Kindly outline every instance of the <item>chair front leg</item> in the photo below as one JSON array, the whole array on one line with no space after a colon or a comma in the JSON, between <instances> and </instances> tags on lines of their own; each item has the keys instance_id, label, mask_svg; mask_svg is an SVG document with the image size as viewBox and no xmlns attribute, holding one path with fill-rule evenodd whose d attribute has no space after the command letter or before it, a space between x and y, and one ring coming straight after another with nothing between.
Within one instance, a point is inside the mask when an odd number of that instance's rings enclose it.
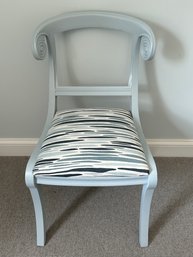
<instances>
[{"instance_id":1,"label":"chair front leg","mask_svg":"<svg viewBox=\"0 0 193 257\"><path fill-rule=\"evenodd\" d=\"M37 187L29 187L32 198L34 206L35 213L36 225L37 244L37 246L43 246L45 245L46 235L45 230L44 213L42 205L42 203L39 191Z\"/></svg>"},{"instance_id":2,"label":"chair front leg","mask_svg":"<svg viewBox=\"0 0 193 257\"><path fill-rule=\"evenodd\" d=\"M141 247L147 247L148 245L148 240L149 224L149 220L150 212L152 197L154 192L154 188L148 188L148 186L146 185L144 185L142 191L140 208L140 212L139 229L139 242Z\"/></svg>"}]
</instances>

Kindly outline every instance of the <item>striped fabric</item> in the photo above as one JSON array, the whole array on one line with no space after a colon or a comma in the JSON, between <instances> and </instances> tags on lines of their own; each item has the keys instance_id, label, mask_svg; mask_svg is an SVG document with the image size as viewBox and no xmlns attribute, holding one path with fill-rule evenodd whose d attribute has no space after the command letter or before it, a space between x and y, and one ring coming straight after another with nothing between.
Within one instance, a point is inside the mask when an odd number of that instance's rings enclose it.
<instances>
[{"instance_id":1,"label":"striped fabric","mask_svg":"<svg viewBox=\"0 0 193 257\"><path fill-rule=\"evenodd\" d=\"M147 176L149 173L149 168L145 159L144 153L136 131L131 113L125 110L119 109L76 109L56 113L51 126L48 131L47 136L42 145L41 150L33 171L35 176L58 176L62 177L83 176L87 177L96 176L115 176L120 177Z\"/></svg>"}]
</instances>

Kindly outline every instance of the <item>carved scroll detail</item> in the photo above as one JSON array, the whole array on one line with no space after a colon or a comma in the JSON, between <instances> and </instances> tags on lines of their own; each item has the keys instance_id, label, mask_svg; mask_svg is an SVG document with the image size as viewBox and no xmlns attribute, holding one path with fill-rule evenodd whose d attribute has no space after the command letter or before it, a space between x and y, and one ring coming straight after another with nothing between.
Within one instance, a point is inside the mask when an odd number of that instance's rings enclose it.
<instances>
[{"instance_id":1,"label":"carved scroll detail","mask_svg":"<svg viewBox=\"0 0 193 257\"><path fill-rule=\"evenodd\" d=\"M152 39L147 35L144 35L141 37L140 52L144 60L148 60L152 59L152 58L154 54L155 49L154 40L150 40Z\"/></svg>"},{"instance_id":2,"label":"carved scroll detail","mask_svg":"<svg viewBox=\"0 0 193 257\"><path fill-rule=\"evenodd\" d=\"M40 33L41 34L37 34L35 38L33 52L35 58L39 60L41 60L45 59L48 49L47 41L47 37L46 34Z\"/></svg>"}]
</instances>

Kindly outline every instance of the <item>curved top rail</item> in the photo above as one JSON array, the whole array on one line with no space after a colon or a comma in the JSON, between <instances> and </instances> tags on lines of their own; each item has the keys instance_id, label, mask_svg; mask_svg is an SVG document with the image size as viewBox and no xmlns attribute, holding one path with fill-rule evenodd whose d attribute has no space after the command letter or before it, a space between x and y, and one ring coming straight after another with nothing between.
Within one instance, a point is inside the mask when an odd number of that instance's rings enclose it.
<instances>
[{"instance_id":1,"label":"curved top rail","mask_svg":"<svg viewBox=\"0 0 193 257\"><path fill-rule=\"evenodd\" d=\"M152 58L154 54L155 50L155 40L154 35L150 27L144 22L137 18L132 17L128 15L120 13L104 11L84 11L80 12L72 12L57 16L49 19L40 24L36 31L34 35L33 46L33 53L35 58L41 60L45 58L47 51L48 47L48 43L49 37L52 33L63 32L71 30L87 28L104 28L109 29L120 30L136 36L141 39L140 44L140 51L142 56L144 60L148 60Z\"/></svg>"}]
</instances>

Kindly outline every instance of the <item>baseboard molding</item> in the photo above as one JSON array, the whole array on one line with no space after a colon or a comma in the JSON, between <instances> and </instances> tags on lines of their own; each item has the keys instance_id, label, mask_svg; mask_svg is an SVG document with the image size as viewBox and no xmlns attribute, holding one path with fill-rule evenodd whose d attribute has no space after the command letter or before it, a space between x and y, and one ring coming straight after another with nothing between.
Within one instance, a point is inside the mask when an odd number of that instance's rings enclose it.
<instances>
[{"instance_id":1,"label":"baseboard molding","mask_svg":"<svg viewBox=\"0 0 193 257\"><path fill-rule=\"evenodd\" d=\"M0 156L30 156L31 153L37 143L37 139L35 138L0 138Z\"/></svg>"},{"instance_id":2,"label":"baseboard molding","mask_svg":"<svg viewBox=\"0 0 193 257\"><path fill-rule=\"evenodd\" d=\"M147 140L151 150L154 156L167 157L193 157L193 141L192 139L188 140L180 139L151 139ZM0 138L0 156L29 156L34 148L37 142L37 138Z\"/></svg>"},{"instance_id":3,"label":"baseboard molding","mask_svg":"<svg viewBox=\"0 0 193 257\"><path fill-rule=\"evenodd\" d=\"M167 157L193 157L193 140L191 139L186 140L184 139L151 139L147 140L149 146L154 156Z\"/></svg>"}]
</instances>

